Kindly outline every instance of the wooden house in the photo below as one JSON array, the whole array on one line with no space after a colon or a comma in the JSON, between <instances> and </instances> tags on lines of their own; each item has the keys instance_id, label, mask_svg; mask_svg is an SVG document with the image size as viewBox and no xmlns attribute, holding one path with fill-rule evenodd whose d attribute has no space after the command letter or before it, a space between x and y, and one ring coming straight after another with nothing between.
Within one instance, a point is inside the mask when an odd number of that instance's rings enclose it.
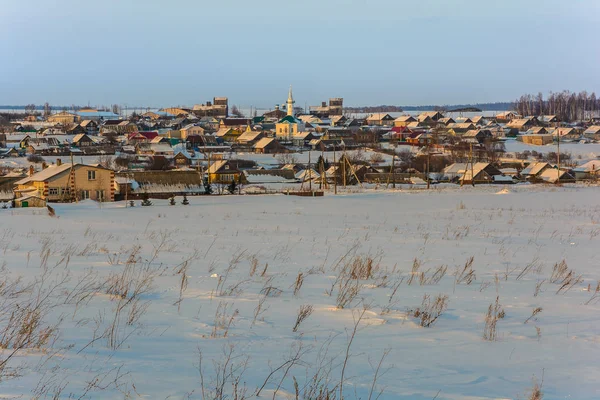
<instances>
[{"instance_id":1,"label":"wooden house","mask_svg":"<svg viewBox=\"0 0 600 400\"><path fill-rule=\"evenodd\" d=\"M394 125L394 121L395 119L387 113L375 113L370 115L366 118L366 122L368 125L379 126L392 126Z\"/></svg>"},{"instance_id":2,"label":"wooden house","mask_svg":"<svg viewBox=\"0 0 600 400\"><path fill-rule=\"evenodd\" d=\"M405 127L412 122L418 121L412 116L410 115L403 115L398 117L394 120L394 126L397 127Z\"/></svg>"},{"instance_id":3,"label":"wooden house","mask_svg":"<svg viewBox=\"0 0 600 400\"><path fill-rule=\"evenodd\" d=\"M282 153L287 152L287 149L283 146L278 141L273 138L263 138L256 142L253 146L254 152L260 154L265 154Z\"/></svg>"},{"instance_id":4,"label":"wooden house","mask_svg":"<svg viewBox=\"0 0 600 400\"><path fill-rule=\"evenodd\" d=\"M18 198L28 195L33 195L50 202L68 202L76 200L90 199L100 201L114 201L114 172L101 166L78 164L64 164L58 159L56 165L50 166L36 173L30 170L30 176L17 181L13 190Z\"/></svg>"},{"instance_id":5,"label":"wooden house","mask_svg":"<svg viewBox=\"0 0 600 400\"><path fill-rule=\"evenodd\" d=\"M217 132L215 136L220 139L226 142L234 143L241 134L242 134L241 131L233 128L226 127L222 127Z\"/></svg>"},{"instance_id":6,"label":"wooden house","mask_svg":"<svg viewBox=\"0 0 600 400\"><path fill-rule=\"evenodd\" d=\"M96 144L93 139L92 139L86 134L77 134L72 140L72 145L81 148L93 146Z\"/></svg>"},{"instance_id":7,"label":"wooden house","mask_svg":"<svg viewBox=\"0 0 600 400\"><path fill-rule=\"evenodd\" d=\"M241 171L231 166L228 160L219 160L212 162L207 170L208 178L210 183L225 184L229 184L233 181L240 182L241 176L242 176Z\"/></svg>"}]
</instances>

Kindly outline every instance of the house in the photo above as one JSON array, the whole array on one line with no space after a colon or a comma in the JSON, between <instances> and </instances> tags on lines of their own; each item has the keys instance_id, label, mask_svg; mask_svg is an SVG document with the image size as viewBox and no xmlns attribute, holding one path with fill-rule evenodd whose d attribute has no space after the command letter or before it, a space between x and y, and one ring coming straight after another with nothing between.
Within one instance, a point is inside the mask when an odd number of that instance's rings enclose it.
<instances>
[{"instance_id":1,"label":"house","mask_svg":"<svg viewBox=\"0 0 600 400\"><path fill-rule=\"evenodd\" d=\"M251 130L249 128L236 139L237 143L244 145L252 146L265 136L263 132L259 131L255 131Z\"/></svg>"},{"instance_id":2,"label":"house","mask_svg":"<svg viewBox=\"0 0 600 400\"><path fill-rule=\"evenodd\" d=\"M63 111L49 116L48 115L47 122L59 124L63 125L67 125L80 122L80 116L74 113L70 113L66 111Z\"/></svg>"},{"instance_id":3,"label":"house","mask_svg":"<svg viewBox=\"0 0 600 400\"><path fill-rule=\"evenodd\" d=\"M542 172L551 167L550 163L544 162L531 162L526 168L521 171L521 175L526 179L531 179L538 178Z\"/></svg>"},{"instance_id":4,"label":"house","mask_svg":"<svg viewBox=\"0 0 600 400\"><path fill-rule=\"evenodd\" d=\"M174 165L178 167L189 166L191 165L191 158L188 153L178 152L173 158Z\"/></svg>"},{"instance_id":5,"label":"house","mask_svg":"<svg viewBox=\"0 0 600 400\"><path fill-rule=\"evenodd\" d=\"M583 136L590 139L596 140L600 139L600 125L593 125L589 127L583 132Z\"/></svg>"},{"instance_id":6,"label":"house","mask_svg":"<svg viewBox=\"0 0 600 400\"><path fill-rule=\"evenodd\" d=\"M475 116L470 118L472 123L479 126L483 126L487 125L487 121L485 120L483 116Z\"/></svg>"},{"instance_id":7,"label":"house","mask_svg":"<svg viewBox=\"0 0 600 400\"><path fill-rule=\"evenodd\" d=\"M532 127L536 126L537 122L537 118L536 120L535 117L529 117L525 118L520 118L511 120L506 126L508 128L513 128L517 129L521 132L525 132L526 131Z\"/></svg>"},{"instance_id":8,"label":"house","mask_svg":"<svg viewBox=\"0 0 600 400\"><path fill-rule=\"evenodd\" d=\"M149 142L158 136L158 132L152 131L144 131L142 132L134 132L129 134L127 138L128 143L133 144L138 143Z\"/></svg>"},{"instance_id":9,"label":"house","mask_svg":"<svg viewBox=\"0 0 600 400\"><path fill-rule=\"evenodd\" d=\"M95 165L73 164L62 164L60 158L55 165L49 166L36 173L30 168L30 176L17 181L13 190L17 198L31 195L50 202L68 202L77 200L90 199L100 201L114 201L114 171Z\"/></svg>"},{"instance_id":10,"label":"house","mask_svg":"<svg viewBox=\"0 0 600 400\"><path fill-rule=\"evenodd\" d=\"M241 131L238 130L233 128L222 127L217 132L215 136L226 142L230 142L231 143L235 142L240 135L241 135Z\"/></svg>"},{"instance_id":11,"label":"house","mask_svg":"<svg viewBox=\"0 0 600 400\"><path fill-rule=\"evenodd\" d=\"M424 112L418 115L417 120L420 123L424 125L430 125L437 122L439 120L444 117L441 113L436 111L431 111L433 112Z\"/></svg>"},{"instance_id":12,"label":"house","mask_svg":"<svg viewBox=\"0 0 600 400\"><path fill-rule=\"evenodd\" d=\"M210 183L229 184L233 181L240 182L241 176L242 176L241 171L231 166L228 160L218 160L211 163L207 171L208 177Z\"/></svg>"},{"instance_id":13,"label":"house","mask_svg":"<svg viewBox=\"0 0 600 400\"><path fill-rule=\"evenodd\" d=\"M543 124L547 126L551 124L554 124L559 122L559 120L556 115L542 115L538 117L538 121Z\"/></svg>"},{"instance_id":14,"label":"house","mask_svg":"<svg viewBox=\"0 0 600 400\"><path fill-rule=\"evenodd\" d=\"M308 146L311 140L315 139L319 137L318 135L312 132L307 131L305 132L299 132L293 135L292 138L292 144L293 146L302 147Z\"/></svg>"},{"instance_id":15,"label":"house","mask_svg":"<svg viewBox=\"0 0 600 400\"><path fill-rule=\"evenodd\" d=\"M403 115L398 117L394 120L394 126L397 127L405 127L412 122L418 121L412 116L410 115Z\"/></svg>"},{"instance_id":16,"label":"house","mask_svg":"<svg viewBox=\"0 0 600 400\"><path fill-rule=\"evenodd\" d=\"M437 122L442 125L447 126L447 125L456 123L458 121L456 121L450 117L443 117L445 118L440 118Z\"/></svg>"},{"instance_id":17,"label":"house","mask_svg":"<svg viewBox=\"0 0 600 400\"><path fill-rule=\"evenodd\" d=\"M54 148L47 143L45 142L36 142L30 141L30 142L26 149L27 154L47 155L51 153L52 152Z\"/></svg>"},{"instance_id":18,"label":"house","mask_svg":"<svg viewBox=\"0 0 600 400\"><path fill-rule=\"evenodd\" d=\"M263 138L256 142L253 146L254 152L258 154L265 154L282 153L287 152L287 149L283 146L278 141L273 138Z\"/></svg>"},{"instance_id":19,"label":"house","mask_svg":"<svg viewBox=\"0 0 600 400\"><path fill-rule=\"evenodd\" d=\"M553 129L549 129L548 133L552 134L553 137L560 137L561 139L576 140L580 138L581 136L580 130L570 127L560 127Z\"/></svg>"},{"instance_id":20,"label":"house","mask_svg":"<svg viewBox=\"0 0 600 400\"><path fill-rule=\"evenodd\" d=\"M476 127L473 123L469 122L467 123L451 123L446 126L447 130L448 128L448 133L452 135L458 135L463 134L471 130L477 129L476 128Z\"/></svg>"},{"instance_id":21,"label":"house","mask_svg":"<svg viewBox=\"0 0 600 400\"><path fill-rule=\"evenodd\" d=\"M173 148L167 143L151 143L144 142L136 144L136 150L137 154L149 155L156 156L173 156L174 152Z\"/></svg>"},{"instance_id":22,"label":"house","mask_svg":"<svg viewBox=\"0 0 600 400\"><path fill-rule=\"evenodd\" d=\"M562 170L559 171L557 167L551 167L544 170L538 177L541 180L547 183L560 183L575 182L575 178L568 171Z\"/></svg>"},{"instance_id":23,"label":"house","mask_svg":"<svg viewBox=\"0 0 600 400\"><path fill-rule=\"evenodd\" d=\"M188 136L186 141L189 147L197 148L201 147L212 146L218 146L217 137L210 135L192 135Z\"/></svg>"},{"instance_id":24,"label":"house","mask_svg":"<svg viewBox=\"0 0 600 400\"><path fill-rule=\"evenodd\" d=\"M507 122L511 121L516 118L520 117L518 114L512 111L507 111L499 113L495 117L497 122Z\"/></svg>"},{"instance_id":25,"label":"house","mask_svg":"<svg viewBox=\"0 0 600 400\"><path fill-rule=\"evenodd\" d=\"M395 119L393 117L386 113L375 113L370 115L366 118L366 122L368 125L379 126L392 126L394 125L394 121Z\"/></svg>"},{"instance_id":26,"label":"house","mask_svg":"<svg viewBox=\"0 0 600 400\"><path fill-rule=\"evenodd\" d=\"M195 135L204 135L206 130L202 127L194 124L188 124L180 129L181 134L178 138L185 141L186 140L188 136Z\"/></svg>"},{"instance_id":27,"label":"house","mask_svg":"<svg viewBox=\"0 0 600 400\"><path fill-rule=\"evenodd\" d=\"M98 123L94 120L88 120L90 119L86 120L83 120L79 125L86 131L82 133L85 133L93 135L98 133L99 127Z\"/></svg>"},{"instance_id":28,"label":"house","mask_svg":"<svg viewBox=\"0 0 600 400\"><path fill-rule=\"evenodd\" d=\"M576 180L597 180L600 171L600 160L592 160L576 167L572 170L572 174Z\"/></svg>"},{"instance_id":29,"label":"house","mask_svg":"<svg viewBox=\"0 0 600 400\"><path fill-rule=\"evenodd\" d=\"M64 129L64 133L70 135L75 135L79 134L86 133L86 130L79 124L72 124ZM50 134L48 133L47 133L45 134Z\"/></svg>"},{"instance_id":30,"label":"house","mask_svg":"<svg viewBox=\"0 0 600 400\"><path fill-rule=\"evenodd\" d=\"M492 183L495 181L494 177L503 175L501 171L490 163L478 162L472 165L469 163L455 163L444 168L442 176L446 179L452 181L458 181L469 184L488 183Z\"/></svg>"},{"instance_id":31,"label":"house","mask_svg":"<svg viewBox=\"0 0 600 400\"><path fill-rule=\"evenodd\" d=\"M246 126L251 123L251 119L244 117L228 117L220 120L219 125L220 128L241 128Z\"/></svg>"},{"instance_id":32,"label":"house","mask_svg":"<svg viewBox=\"0 0 600 400\"><path fill-rule=\"evenodd\" d=\"M96 144L93 139L92 139L86 134L77 134L72 140L72 145L80 148L92 146Z\"/></svg>"},{"instance_id":33,"label":"house","mask_svg":"<svg viewBox=\"0 0 600 400\"><path fill-rule=\"evenodd\" d=\"M348 122L348 118L346 116L342 115L333 115L335 116L331 116L330 121L332 126L343 126Z\"/></svg>"},{"instance_id":34,"label":"house","mask_svg":"<svg viewBox=\"0 0 600 400\"><path fill-rule=\"evenodd\" d=\"M487 129L473 129L475 130L470 130L465 133L462 137L467 141L469 141L480 144L484 142L493 138L493 135L491 131Z\"/></svg>"},{"instance_id":35,"label":"house","mask_svg":"<svg viewBox=\"0 0 600 400\"><path fill-rule=\"evenodd\" d=\"M122 134L126 134L130 133L137 132L139 129L136 124L130 121L124 120L108 120L101 126L100 133L102 134L111 133Z\"/></svg>"},{"instance_id":36,"label":"house","mask_svg":"<svg viewBox=\"0 0 600 400\"><path fill-rule=\"evenodd\" d=\"M548 129L544 127L532 127L526 131L525 134L528 135L544 135L549 133L549 129Z\"/></svg>"}]
</instances>

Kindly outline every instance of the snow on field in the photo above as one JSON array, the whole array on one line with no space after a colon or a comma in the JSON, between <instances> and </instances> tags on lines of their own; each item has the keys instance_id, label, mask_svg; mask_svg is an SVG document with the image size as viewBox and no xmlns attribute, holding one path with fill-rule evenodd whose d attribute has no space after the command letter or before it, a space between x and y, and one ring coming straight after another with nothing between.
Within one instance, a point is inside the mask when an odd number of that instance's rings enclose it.
<instances>
[{"instance_id":1,"label":"snow on field","mask_svg":"<svg viewBox=\"0 0 600 400\"><path fill-rule=\"evenodd\" d=\"M583 144L570 142L572 143L560 143L560 149L561 153L570 153L574 157L580 156L585 159L593 159L600 156L600 144L593 143ZM506 140L505 145L506 151L511 153L518 152L522 152L526 150L533 151L544 154L557 151L557 144L550 144L542 146L530 145L524 143L516 140Z\"/></svg>"},{"instance_id":2,"label":"snow on field","mask_svg":"<svg viewBox=\"0 0 600 400\"><path fill-rule=\"evenodd\" d=\"M46 344L17 353L7 364L12 368L23 367L20 378L0 380L0 396L30 396L60 392L59 398L147 398L194 399L209 398L218 385L230 396L235 386L250 398L265 382L262 398L294 398L294 378L301 396L311 387L339 393L342 380L344 399L375 398L382 389L381 399L498 399L525 398L536 377L546 398L599 399L600 309L594 291L600 278L598 248L600 237L598 187L550 187L528 185L506 188L495 186L446 190L385 192L309 198L286 196L229 196L191 197L189 206L154 199L151 207L126 208L124 203L104 204L102 208L92 202L55 205L57 217L51 219L43 209L0 210L0 250L4 284L0 286L0 329L5 330L13 304L38 306L42 320L34 332L61 321ZM422 306L424 295L447 296L447 309L427 328L408 312ZM496 319L495 340L483 340L487 311L497 298L499 307L491 312ZM312 313L293 330L299 308L312 305ZM9 343L0 360L7 358L12 342L0 331L2 343ZM35 280L36 284L19 294L13 293ZM356 333L349 347L352 330L361 315ZM562 271L552 267L563 260ZM377 365L384 356L373 386ZM315 373L321 380L311 386ZM9 286L20 275L22 282Z\"/></svg>"}]
</instances>

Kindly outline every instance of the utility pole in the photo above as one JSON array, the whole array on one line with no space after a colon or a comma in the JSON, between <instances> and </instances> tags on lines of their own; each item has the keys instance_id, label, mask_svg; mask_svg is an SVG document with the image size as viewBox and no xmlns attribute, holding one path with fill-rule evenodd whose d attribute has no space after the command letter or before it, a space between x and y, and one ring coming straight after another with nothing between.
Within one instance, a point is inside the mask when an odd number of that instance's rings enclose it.
<instances>
[{"instance_id":1,"label":"utility pole","mask_svg":"<svg viewBox=\"0 0 600 400\"><path fill-rule=\"evenodd\" d=\"M395 146L392 146L393 153L392 156L392 163L390 171L388 175L387 183L386 186L386 190L389 186L390 180L391 177L393 180L392 185L394 189L396 188L395 181L395 158L396 150Z\"/></svg>"},{"instance_id":2,"label":"utility pole","mask_svg":"<svg viewBox=\"0 0 600 400\"><path fill-rule=\"evenodd\" d=\"M334 142L333 161L333 165L335 166L334 181L334 194L337 194L337 177L339 169L339 166L336 165L336 147Z\"/></svg>"},{"instance_id":3,"label":"utility pole","mask_svg":"<svg viewBox=\"0 0 600 400\"><path fill-rule=\"evenodd\" d=\"M558 120L555 125L556 125L557 137L557 162L558 166L557 173L557 182L555 183L559 184L560 182L560 133L558 129Z\"/></svg>"},{"instance_id":4,"label":"utility pole","mask_svg":"<svg viewBox=\"0 0 600 400\"><path fill-rule=\"evenodd\" d=\"M309 150L308 164L309 180L309 189L312 194L312 182L311 165L311 151Z\"/></svg>"},{"instance_id":5,"label":"utility pole","mask_svg":"<svg viewBox=\"0 0 600 400\"><path fill-rule=\"evenodd\" d=\"M474 144L470 143L470 155L471 173L471 177L472 185L474 188L475 184L474 174L473 155L473 145Z\"/></svg>"},{"instance_id":6,"label":"utility pole","mask_svg":"<svg viewBox=\"0 0 600 400\"><path fill-rule=\"evenodd\" d=\"M427 189L430 189L430 176L429 178L430 172L430 148L428 144L427 149L427 162L426 175L427 185Z\"/></svg>"},{"instance_id":7,"label":"utility pole","mask_svg":"<svg viewBox=\"0 0 600 400\"><path fill-rule=\"evenodd\" d=\"M346 157L345 150L342 157L343 158L342 165L343 181L343 185L345 189L346 187Z\"/></svg>"}]
</instances>

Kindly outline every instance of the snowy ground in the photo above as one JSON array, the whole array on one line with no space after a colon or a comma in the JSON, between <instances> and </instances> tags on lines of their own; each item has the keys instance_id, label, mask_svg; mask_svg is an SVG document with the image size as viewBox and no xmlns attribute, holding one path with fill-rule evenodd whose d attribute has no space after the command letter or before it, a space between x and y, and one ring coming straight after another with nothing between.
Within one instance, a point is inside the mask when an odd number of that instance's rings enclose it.
<instances>
[{"instance_id":1,"label":"snowy ground","mask_svg":"<svg viewBox=\"0 0 600 400\"><path fill-rule=\"evenodd\" d=\"M167 201L154 200L152 207L125 208L123 203L106 204L101 208L93 202L56 205L56 218L39 209L0 210L0 251L5 285L0 284L0 329L5 330L13 304L37 305L42 319L39 329L57 323L57 337L44 345L17 353L7 364L12 368L21 367L22 378L0 379L0 396L20 395L24 398L61 391L59 398L203 398L199 361L201 351L205 398L209 398L225 372L224 393L231 395L236 378L249 398L267 381L260 397L271 398L293 398L295 378L302 398L314 374L320 374L321 384L339 394L344 358L349 347L342 392L345 399L374 399L382 389L381 399L525 399L534 379L541 383L545 399L599 399L600 305L594 297L599 277L597 248L600 237L600 212L597 187L554 187L526 185L504 189L498 186L424 191L377 192L310 198L279 196L236 196L190 197L190 205L169 206ZM431 327L423 327L407 312L421 306L424 295L448 295L447 308ZM497 341L484 340L485 314L497 297L505 315L496 324ZM550 282L554 264L563 261L582 280L559 290L562 284ZM357 279L345 271L353 265L367 265L372 259L369 276ZM313 312L292 332L300 305L313 305ZM348 287L358 291L343 309L336 307ZM23 278L14 288L38 282L18 295L10 290L10 279ZM472 256L472 274L458 274ZM353 341L348 347L355 322L365 308ZM298 273L304 281L294 295ZM9 346L0 353L3 361L11 351ZM373 387L374 371L384 356ZM126 281L130 286L127 292L118 286ZM539 306L543 310L524 323Z\"/></svg>"},{"instance_id":2,"label":"snowy ground","mask_svg":"<svg viewBox=\"0 0 600 400\"><path fill-rule=\"evenodd\" d=\"M600 156L600 144L594 143L583 144L570 142L571 143L560 143L560 149L561 153L571 153L572 157L575 158L589 159L594 159ZM506 140L505 145L506 151L511 153L520 152L524 152L525 150L534 151L545 154L551 152L557 152L557 144L555 143L542 146L531 145L515 140Z\"/></svg>"}]
</instances>

